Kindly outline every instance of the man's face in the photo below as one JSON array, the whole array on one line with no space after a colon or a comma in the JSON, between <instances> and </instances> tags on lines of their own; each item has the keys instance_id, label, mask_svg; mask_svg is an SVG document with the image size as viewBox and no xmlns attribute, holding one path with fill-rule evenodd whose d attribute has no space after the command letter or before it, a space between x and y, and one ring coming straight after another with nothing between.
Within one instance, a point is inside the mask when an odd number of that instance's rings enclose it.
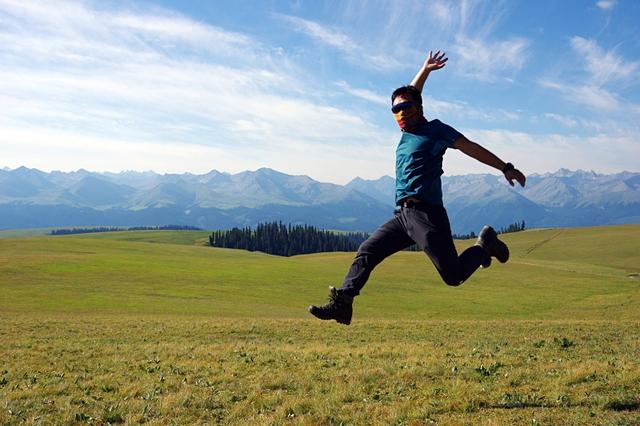
<instances>
[{"instance_id":1,"label":"man's face","mask_svg":"<svg viewBox=\"0 0 640 426\"><path fill-rule=\"evenodd\" d=\"M396 96L392 103L392 112L401 130L406 131L410 130L417 126L422 121L423 121L421 108L414 100L410 94L401 94Z\"/></svg>"}]
</instances>

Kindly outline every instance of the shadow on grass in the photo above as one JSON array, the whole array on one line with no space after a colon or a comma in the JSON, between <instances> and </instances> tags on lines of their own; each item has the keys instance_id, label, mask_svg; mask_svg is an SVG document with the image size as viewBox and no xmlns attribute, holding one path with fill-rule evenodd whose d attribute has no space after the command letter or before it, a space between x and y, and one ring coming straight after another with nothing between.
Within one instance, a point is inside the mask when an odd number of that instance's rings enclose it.
<instances>
[{"instance_id":1,"label":"shadow on grass","mask_svg":"<svg viewBox=\"0 0 640 426\"><path fill-rule=\"evenodd\" d=\"M620 399L614 400L607 402L604 406L605 409L617 411L633 411L640 410L640 398L632 398L628 399Z\"/></svg>"}]
</instances>

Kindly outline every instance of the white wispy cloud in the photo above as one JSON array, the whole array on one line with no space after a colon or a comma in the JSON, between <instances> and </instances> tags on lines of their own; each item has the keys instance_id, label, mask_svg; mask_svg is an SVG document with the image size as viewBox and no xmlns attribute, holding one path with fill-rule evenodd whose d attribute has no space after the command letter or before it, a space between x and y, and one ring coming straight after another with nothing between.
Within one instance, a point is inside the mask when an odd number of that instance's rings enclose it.
<instances>
[{"instance_id":1,"label":"white wispy cloud","mask_svg":"<svg viewBox=\"0 0 640 426\"><path fill-rule=\"evenodd\" d=\"M353 87L344 81L339 81L334 84L343 91L358 98L363 99L372 103L386 107L390 107L390 97L382 95L372 90Z\"/></svg>"},{"instance_id":2,"label":"white wispy cloud","mask_svg":"<svg viewBox=\"0 0 640 426\"><path fill-rule=\"evenodd\" d=\"M615 49L606 50L600 46L595 40L583 38L579 36L575 36L570 39L571 46L578 55L584 59L586 70L590 73L590 78L593 84L603 85L615 81L627 81L631 79L635 80L640 73L640 62L634 61L630 62L624 60L616 53Z\"/></svg>"},{"instance_id":3,"label":"white wispy cloud","mask_svg":"<svg viewBox=\"0 0 640 426\"><path fill-rule=\"evenodd\" d=\"M596 111L611 112L616 112L626 115L636 115L640 113L640 105L624 100L617 92L621 84L636 84L637 76L640 72L640 61L626 61L616 53L615 49L606 50L593 40L577 36L570 38L570 44L576 55L584 61L584 68L582 74L567 81L559 79L543 78L539 79L539 84L543 87L555 90L563 95L567 99L572 102L584 105Z\"/></svg>"},{"instance_id":4,"label":"white wispy cloud","mask_svg":"<svg viewBox=\"0 0 640 426\"><path fill-rule=\"evenodd\" d=\"M622 105L619 99L612 93L600 87L592 85L576 85L572 83L563 83L547 79L540 79L539 84L543 87L552 89L561 93L569 100L573 102L585 105L596 110L606 110L611 111L620 110Z\"/></svg>"},{"instance_id":5,"label":"white wispy cloud","mask_svg":"<svg viewBox=\"0 0 640 426\"><path fill-rule=\"evenodd\" d=\"M425 51L442 49L450 54L449 70L466 79L488 82L511 82L528 59L527 51L532 42L524 36L504 36L500 34L500 25L506 22L512 4L503 1L467 0L454 1L446 0L418 1L399 0L391 2L364 1L352 15L366 13L372 9L377 9L387 19L373 25L380 30L370 35L370 41L405 60L416 58L415 67L425 58Z\"/></svg>"},{"instance_id":6,"label":"white wispy cloud","mask_svg":"<svg viewBox=\"0 0 640 426\"><path fill-rule=\"evenodd\" d=\"M617 2L614 0L600 0L596 2L596 6L601 9L605 10L609 10L613 9Z\"/></svg>"},{"instance_id":7,"label":"white wispy cloud","mask_svg":"<svg viewBox=\"0 0 640 426\"><path fill-rule=\"evenodd\" d=\"M543 114L545 118L556 122L561 124L566 127L575 128L578 124L578 120L571 116L547 112Z\"/></svg>"},{"instance_id":8,"label":"white wispy cloud","mask_svg":"<svg viewBox=\"0 0 640 426\"><path fill-rule=\"evenodd\" d=\"M449 28L453 22L455 18L455 8L453 4L442 1L434 1L429 3L430 15L434 21L438 22L440 27L445 28Z\"/></svg>"},{"instance_id":9,"label":"white wispy cloud","mask_svg":"<svg viewBox=\"0 0 640 426\"><path fill-rule=\"evenodd\" d=\"M526 50L529 44L528 40L524 38L513 38L505 40L492 40L459 35L456 39L453 49L455 53L456 68L463 74L474 79L491 82L496 81L503 72L510 74L521 69L526 60Z\"/></svg>"},{"instance_id":10,"label":"white wispy cloud","mask_svg":"<svg viewBox=\"0 0 640 426\"><path fill-rule=\"evenodd\" d=\"M386 71L394 69L402 69L407 67L407 65L388 55L368 49L362 44L357 42L352 38L337 28L331 28L317 22L293 16L276 14L275 17L289 24L291 28L319 42L337 50L344 54L346 59L357 65L374 70L381 70Z\"/></svg>"},{"instance_id":11,"label":"white wispy cloud","mask_svg":"<svg viewBox=\"0 0 640 426\"><path fill-rule=\"evenodd\" d=\"M496 30L500 23L504 21L508 11L509 3L476 1L447 2L439 1L429 3L432 25L445 34L449 34L449 38L444 38L443 42L451 46L451 62L455 67L456 73L466 78L488 82L502 81L513 82L513 76L521 69L528 59L527 50L531 43L529 39L522 37L498 37Z\"/></svg>"}]
</instances>

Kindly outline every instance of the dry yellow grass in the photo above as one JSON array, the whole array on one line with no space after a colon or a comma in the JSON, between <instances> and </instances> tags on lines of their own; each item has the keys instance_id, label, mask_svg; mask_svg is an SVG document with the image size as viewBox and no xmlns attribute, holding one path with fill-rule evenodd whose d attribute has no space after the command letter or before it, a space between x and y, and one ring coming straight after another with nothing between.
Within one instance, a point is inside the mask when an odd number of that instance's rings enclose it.
<instances>
[{"instance_id":1,"label":"dry yellow grass","mask_svg":"<svg viewBox=\"0 0 640 426\"><path fill-rule=\"evenodd\" d=\"M33 316L3 316L0 328L3 343L0 395L0 424L86 423L211 424L414 424L637 424L640 420L639 322L557 321L365 321L348 328L332 324L300 320L203 319L176 317Z\"/></svg>"}]
</instances>

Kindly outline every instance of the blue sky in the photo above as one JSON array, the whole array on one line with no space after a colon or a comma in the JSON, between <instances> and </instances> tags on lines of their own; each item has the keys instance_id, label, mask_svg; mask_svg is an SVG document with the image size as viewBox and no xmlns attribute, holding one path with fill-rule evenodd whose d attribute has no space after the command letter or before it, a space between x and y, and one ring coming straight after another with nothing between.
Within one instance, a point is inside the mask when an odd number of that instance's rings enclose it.
<instances>
[{"instance_id":1,"label":"blue sky","mask_svg":"<svg viewBox=\"0 0 640 426\"><path fill-rule=\"evenodd\" d=\"M394 173L394 151L400 134L389 110L389 93L395 88L410 81L430 49L446 51L450 59L445 68L430 75L424 92L426 117L441 119L527 173L554 171L562 167L609 173L625 170L639 171L640 149L640 1L544 1L328 1L76 2L0 0L0 167L32 166L46 171L87 169L98 171L143 170L204 173L212 169L231 172L268 167L292 174L305 174L322 181L345 183L356 176L371 178ZM460 153L450 150L445 157L445 174L496 172Z\"/></svg>"}]
</instances>

